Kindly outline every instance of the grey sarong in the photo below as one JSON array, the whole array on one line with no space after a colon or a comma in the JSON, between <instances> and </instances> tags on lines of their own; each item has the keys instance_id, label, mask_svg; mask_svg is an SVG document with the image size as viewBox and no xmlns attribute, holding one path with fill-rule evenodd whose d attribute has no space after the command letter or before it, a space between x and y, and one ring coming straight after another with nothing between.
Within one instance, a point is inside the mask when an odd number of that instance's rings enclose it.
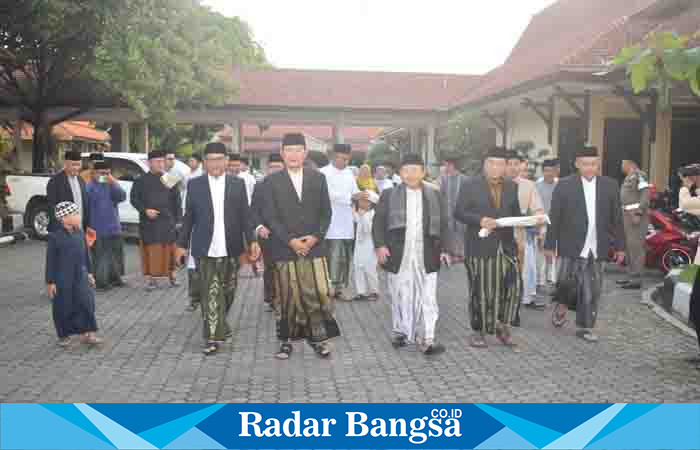
<instances>
[{"instance_id":1,"label":"grey sarong","mask_svg":"<svg viewBox=\"0 0 700 450\"><path fill-rule=\"evenodd\" d=\"M602 291L603 275L603 263L594 259L592 255L588 258L571 258L563 257L559 258L559 262L558 283L571 283L575 288L575 299L571 299L569 306L573 306L575 301L576 317L576 323L578 327L583 328L590 329L594 328L596 322L600 299Z\"/></svg>"}]
</instances>

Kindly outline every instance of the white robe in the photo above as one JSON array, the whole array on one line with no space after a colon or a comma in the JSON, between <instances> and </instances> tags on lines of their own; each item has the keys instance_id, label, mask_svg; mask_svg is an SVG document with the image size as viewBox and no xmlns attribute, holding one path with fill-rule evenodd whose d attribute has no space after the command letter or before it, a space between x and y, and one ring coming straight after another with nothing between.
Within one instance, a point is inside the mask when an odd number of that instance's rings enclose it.
<instances>
[{"instance_id":1,"label":"white robe","mask_svg":"<svg viewBox=\"0 0 700 450\"><path fill-rule=\"evenodd\" d=\"M356 294L361 295L377 294L379 290L379 283L377 269L377 262L372 235L372 222L375 214L374 210L370 210L362 214L353 211L353 218L356 224L356 230L355 245L353 259L353 275Z\"/></svg>"},{"instance_id":2,"label":"white robe","mask_svg":"<svg viewBox=\"0 0 700 450\"><path fill-rule=\"evenodd\" d=\"M422 191L407 189L407 223L404 254L398 274L388 273L388 285L391 292L393 334L405 336L409 344L414 342L427 346L433 344L434 340L436 323L438 318L437 289L437 272L426 273L424 262L424 255L422 199Z\"/></svg>"},{"instance_id":3,"label":"white robe","mask_svg":"<svg viewBox=\"0 0 700 450\"><path fill-rule=\"evenodd\" d=\"M248 199L248 204L250 205L252 201L252 197L256 182L255 178L250 172L246 171L241 171L237 176L243 180L246 187L246 191Z\"/></svg>"},{"instance_id":4,"label":"white robe","mask_svg":"<svg viewBox=\"0 0 700 450\"><path fill-rule=\"evenodd\" d=\"M354 237L354 227L352 213L352 197L359 192L356 180L351 170L347 168L339 170L330 164L320 169L320 172L325 175L332 208L332 218L325 239L332 240L338 239L343 240L352 240Z\"/></svg>"}]
</instances>

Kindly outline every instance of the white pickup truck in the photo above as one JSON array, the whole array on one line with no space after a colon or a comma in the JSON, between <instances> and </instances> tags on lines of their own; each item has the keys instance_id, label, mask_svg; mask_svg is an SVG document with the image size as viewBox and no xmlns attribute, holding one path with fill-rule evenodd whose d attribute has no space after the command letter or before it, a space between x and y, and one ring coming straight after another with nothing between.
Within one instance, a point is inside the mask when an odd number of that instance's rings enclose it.
<instances>
[{"instance_id":1,"label":"white pickup truck","mask_svg":"<svg viewBox=\"0 0 700 450\"><path fill-rule=\"evenodd\" d=\"M10 195L6 198L10 214L21 214L24 219L24 224L36 238L45 239L48 233L47 229L49 221L46 187L52 174L11 175L6 176L6 181ZM147 155L143 153L131 153L109 152L104 154L104 159L110 163L113 176L118 179L121 186L126 192L127 200L119 204L120 220L126 235L136 235L138 231L139 215L129 201L129 196L133 182L149 170L147 163ZM177 167L181 173L188 174L190 171L186 164L176 160ZM89 158L89 153L83 153L83 161L86 162Z\"/></svg>"}]
</instances>

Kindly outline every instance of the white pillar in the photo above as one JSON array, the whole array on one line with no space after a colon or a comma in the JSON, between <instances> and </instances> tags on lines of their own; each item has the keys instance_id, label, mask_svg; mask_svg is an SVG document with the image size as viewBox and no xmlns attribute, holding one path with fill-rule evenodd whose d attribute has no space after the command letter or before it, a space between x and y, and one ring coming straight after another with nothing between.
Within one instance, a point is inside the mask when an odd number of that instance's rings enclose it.
<instances>
[{"instance_id":1,"label":"white pillar","mask_svg":"<svg viewBox=\"0 0 700 450\"><path fill-rule=\"evenodd\" d=\"M121 122L120 127L120 148L114 150L124 152L130 152L130 141L129 122Z\"/></svg>"},{"instance_id":2,"label":"white pillar","mask_svg":"<svg viewBox=\"0 0 700 450\"><path fill-rule=\"evenodd\" d=\"M433 167L432 165L436 160L435 151L436 129L435 125L431 124L427 126L427 135L426 150L425 161L428 171L432 171Z\"/></svg>"},{"instance_id":3,"label":"white pillar","mask_svg":"<svg viewBox=\"0 0 700 450\"><path fill-rule=\"evenodd\" d=\"M409 131L410 153L420 153L421 148L420 141L420 128L411 128Z\"/></svg>"},{"instance_id":4,"label":"white pillar","mask_svg":"<svg viewBox=\"0 0 700 450\"><path fill-rule=\"evenodd\" d=\"M135 131L136 135L136 150L140 152L149 153L149 132L148 125L145 121L141 123L137 124Z\"/></svg>"},{"instance_id":5,"label":"white pillar","mask_svg":"<svg viewBox=\"0 0 700 450\"><path fill-rule=\"evenodd\" d=\"M245 139L243 127L243 123L239 121L238 126L238 147L241 152L245 152L245 147L244 145Z\"/></svg>"},{"instance_id":6,"label":"white pillar","mask_svg":"<svg viewBox=\"0 0 700 450\"><path fill-rule=\"evenodd\" d=\"M336 123L333 127L333 136L334 144L340 144L344 143L343 127L341 122L337 122Z\"/></svg>"},{"instance_id":7,"label":"white pillar","mask_svg":"<svg viewBox=\"0 0 700 450\"><path fill-rule=\"evenodd\" d=\"M239 121L235 120L230 124L231 132L231 151L234 153L241 153L241 125Z\"/></svg>"}]
</instances>

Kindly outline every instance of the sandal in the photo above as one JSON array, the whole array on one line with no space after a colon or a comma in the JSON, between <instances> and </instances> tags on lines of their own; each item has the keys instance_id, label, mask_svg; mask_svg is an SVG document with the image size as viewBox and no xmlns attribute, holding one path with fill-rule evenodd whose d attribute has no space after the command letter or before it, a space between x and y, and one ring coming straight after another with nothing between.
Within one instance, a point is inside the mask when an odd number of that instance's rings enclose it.
<instances>
[{"instance_id":1,"label":"sandal","mask_svg":"<svg viewBox=\"0 0 700 450\"><path fill-rule=\"evenodd\" d=\"M569 322L566 312L562 313L561 314L559 304L553 309L552 318L552 323L556 328L560 328Z\"/></svg>"},{"instance_id":2,"label":"sandal","mask_svg":"<svg viewBox=\"0 0 700 450\"><path fill-rule=\"evenodd\" d=\"M61 347L66 348L70 346L71 344L71 339L68 337L64 337L66 338L61 338L57 341L57 345Z\"/></svg>"},{"instance_id":3,"label":"sandal","mask_svg":"<svg viewBox=\"0 0 700 450\"><path fill-rule=\"evenodd\" d=\"M90 336L85 342L86 344L91 345L99 345L104 343L104 339L96 336Z\"/></svg>"},{"instance_id":4,"label":"sandal","mask_svg":"<svg viewBox=\"0 0 700 450\"><path fill-rule=\"evenodd\" d=\"M482 336L473 336L471 340L471 346L475 348L487 348L488 346L486 341L484 337Z\"/></svg>"},{"instance_id":5,"label":"sandal","mask_svg":"<svg viewBox=\"0 0 700 450\"><path fill-rule=\"evenodd\" d=\"M331 352L327 345L323 343L316 345L314 349L318 356L322 358L326 358L330 356Z\"/></svg>"},{"instance_id":6,"label":"sandal","mask_svg":"<svg viewBox=\"0 0 700 450\"><path fill-rule=\"evenodd\" d=\"M203 350L204 355L209 355L215 353L219 350L219 344L215 342L212 341L208 342Z\"/></svg>"},{"instance_id":7,"label":"sandal","mask_svg":"<svg viewBox=\"0 0 700 450\"><path fill-rule=\"evenodd\" d=\"M275 358L282 360L286 360L289 359L291 352L292 354L293 347L288 343L284 343L280 345L279 353L275 354Z\"/></svg>"},{"instance_id":8,"label":"sandal","mask_svg":"<svg viewBox=\"0 0 700 450\"><path fill-rule=\"evenodd\" d=\"M502 324L498 323L496 326L496 336L503 345L508 346L513 346L512 335L510 327L506 326Z\"/></svg>"}]
</instances>

